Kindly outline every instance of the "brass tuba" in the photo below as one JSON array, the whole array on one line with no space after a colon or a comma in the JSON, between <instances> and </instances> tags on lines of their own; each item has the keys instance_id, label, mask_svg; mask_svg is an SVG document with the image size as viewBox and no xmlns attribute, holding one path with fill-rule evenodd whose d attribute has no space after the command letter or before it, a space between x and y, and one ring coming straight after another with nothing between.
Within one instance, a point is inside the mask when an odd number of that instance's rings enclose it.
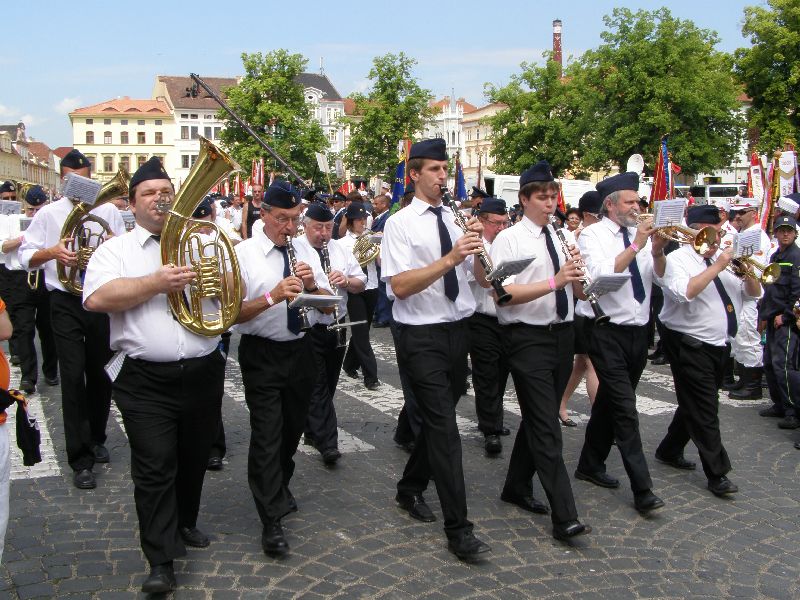
<instances>
[{"instance_id":1,"label":"brass tuba","mask_svg":"<svg viewBox=\"0 0 800 600\"><path fill-rule=\"evenodd\" d=\"M190 218L192 214L208 190L223 177L240 167L230 157L206 139L200 136L200 153L188 176L170 205L159 204L159 210L167 213L161 235L161 250L162 264L172 264L178 266L190 266L197 276L189 285L188 296L181 292L168 293L169 306L177 321L190 332L209 337L219 335L234 324L239 314L243 295L239 265L232 243L225 233L212 222ZM213 300L216 309L207 313L202 300ZM212 229L211 234L205 234L202 230Z\"/></svg>"},{"instance_id":2,"label":"brass tuba","mask_svg":"<svg viewBox=\"0 0 800 600\"><path fill-rule=\"evenodd\" d=\"M365 266L376 260L380 255L381 247L369 238L375 233L369 230L366 230L357 237L353 249L353 253L357 261L361 267Z\"/></svg>"},{"instance_id":3,"label":"brass tuba","mask_svg":"<svg viewBox=\"0 0 800 600\"><path fill-rule=\"evenodd\" d=\"M64 223L59 238L71 240L66 243L67 249L75 252L77 256L77 265L69 268L58 261L57 265L57 272L59 280L66 290L76 295L82 295L83 286L80 273L85 272L89 261L95 249L113 234L108 223L103 219L89 212L95 208L120 196L128 195L128 183L130 176L124 167L120 166L115 176L108 182L102 186L93 204L81 201L76 204ZM88 226L89 221L96 223L103 229L101 233L94 231Z\"/></svg>"}]
</instances>

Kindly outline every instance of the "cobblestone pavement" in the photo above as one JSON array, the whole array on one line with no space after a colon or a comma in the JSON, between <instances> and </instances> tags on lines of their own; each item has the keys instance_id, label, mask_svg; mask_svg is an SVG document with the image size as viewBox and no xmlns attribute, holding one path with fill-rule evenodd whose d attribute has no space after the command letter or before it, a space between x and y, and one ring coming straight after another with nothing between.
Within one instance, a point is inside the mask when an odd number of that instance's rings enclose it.
<instances>
[{"instance_id":1,"label":"cobblestone pavement","mask_svg":"<svg viewBox=\"0 0 800 600\"><path fill-rule=\"evenodd\" d=\"M432 484L425 497L440 520L429 525L414 521L394 505L395 485L408 455L392 443L393 424L403 402L388 329L372 332L383 387L373 393L343 374L337 400L343 457L335 468L326 468L315 451L301 446L292 488L301 509L283 520L292 553L282 561L266 557L260 549L260 525L245 478L249 429L234 341L223 408L228 445L224 471L207 473L199 526L213 538L209 549L190 549L186 559L177 561L178 598L216 599L239 598L609 598L800 598L800 558L798 452L792 444L800 435L776 429L775 420L758 417L756 408L764 402L733 402L721 396L722 435L735 469L729 476L742 490L732 499L719 499L707 492L702 471L685 472L655 462L651 455L664 433L676 403L668 368L648 368L639 387L642 435L657 493L667 506L649 518L637 515L617 451L612 450L607 469L624 481L619 490L607 490L573 480L580 518L594 527L593 533L568 544L551 538L549 517L533 516L498 500L513 438L504 438L505 450L498 458L487 458L476 426L473 397L464 397L458 407L470 515L477 534L494 549L487 560L463 564L447 551L438 501ZM97 466L98 488L87 492L74 489L64 452L59 391L45 386L31 400L42 425L44 462L32 469L22 467L16 451L11 494L11 515L0 579L0 598L136 598L147 567L140 551L127 444L118 413L109 421L110 464ZM574 472L590 408L582 387L570 405L579 427L562 429L567 470ZM511 389L506 402L506 424L516 431L520 415ZM686 457L697 460L696 450L690 444ZM545 497L536 481L537 497Z\"/></svg>"}]
</instances>

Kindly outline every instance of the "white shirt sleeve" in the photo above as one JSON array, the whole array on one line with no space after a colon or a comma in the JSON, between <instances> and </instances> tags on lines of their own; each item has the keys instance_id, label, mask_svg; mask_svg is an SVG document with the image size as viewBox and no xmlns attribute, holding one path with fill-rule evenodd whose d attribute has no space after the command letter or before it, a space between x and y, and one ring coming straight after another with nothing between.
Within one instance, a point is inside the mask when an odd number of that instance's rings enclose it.
<instances>
[{"instance_id":1,"label":"white shirt sleeve","mask_svg":"<svg viewBox=\"0 0 800 600\"><path fill-rule=\"evenodd\" d=\"M507 229L499 233L491 245L489 255L494 266L510 260L513 260L520 257L516 256L512 244L512 234L505 234L511 229ZM502 282L505 285L513 284L516 279L516 275L511 275Z\"/></svg>"},{"instance_id":2,"label":"white shirt sleeve","mask_svg":"<svg viewBox=\"0 0 800 600\"><path fill-rule=\"evenodd\" d=\"M19 249L18 256L21 266L27 270L31 270L29 265L31 258L36 251L46 248L47 230L47 212L39 211L34 216L24 236L24 240Z\"/></svg>"},{"instance_id":3,"label":"white shirt sleeve","mask_svg":"<svg viewBox=\"0 0 800 600\"><path fill-rule=\"evenodd\" d=\"M408 271L412 269L411 253L412 249L406 237L407 233L400 226L400 220L396 219L389 219L386 224L384 235L382 242L382 252L381 279L386 282L389 282L392 276Z\"/></svg>"},{"instance_id":4,"label":"white shirt sleeve","mask_svg":"<svg viewBox=\"0 0 800 600\"><path fill-rule=\"evenodd\" d=\"M692 276L683 263L678 252L672 252L667 258L665 272L660 284L664 293L677 303L685 303L690 301L687 295L688 284Z\"/></svg>"},{"instance_id":5,"label":"white shirt sleeve","mask_svg":"<svg viewBox=\"0 0 800 600\"><path fill-rule=\"evenodd\" d=\"M578 239L578 247L589 272L590 278L593 280L597 279L600 275L613 274L616 254L607 257L605 245L610 245L601 238L599 228L602 224L598 223L587 228L582 232Z\"/></svg>"}]
</instances>

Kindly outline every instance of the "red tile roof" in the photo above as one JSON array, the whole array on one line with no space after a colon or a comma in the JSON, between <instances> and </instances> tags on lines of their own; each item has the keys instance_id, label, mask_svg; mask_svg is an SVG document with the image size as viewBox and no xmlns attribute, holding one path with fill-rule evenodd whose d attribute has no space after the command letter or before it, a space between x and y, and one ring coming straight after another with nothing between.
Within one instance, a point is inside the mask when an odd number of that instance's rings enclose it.
<instances>
[{"instance_id":1,"label":"red tile roof","mask_svg":"<svg viewBox=\"0 0 800 600\"><path fill-rule=\"evenodd\" d=\"M168 105L163 100L139 99L132 99L126 96L121 98L106 101L90 106L78 108L68 114L73 115L100 115L123 114L135 114L160 115L167 116L171 114Z\"/></svg>"},{"instance_id":2,"label":"red tile roof","mask_svg":"<svg viewBox=\"0 0 800 600\"><path fill-rule=\"evenodd\" d=\"M463 112L465 113L474 111L477 107L468 102L462 97L457 100L456 104L463 107ZM450 105L451 99L449 96L446 96L440 100L430 103L431 108L443 108Z\"/></svg>"},{"instance_id":3,"label":"red tile roof","mask_svg":"<svg viewBox=\"0 0 800 600\"><path fill-rule=\"evenodd\" d=\"M45 144L41 142L35 141L29 141L29 151L42 161L48 162L50 158L51 149Z\"/></svg>"},{"instance_id":4,"label":"red tile roof","mask_svg":"<svg viewBox=\"0 0 800 600\"><path fill-rule=\"evenodd\" d=\"M71 147L67 147L63 146L57 148L53 150L53 152L59 159L63 159L73 148Z\"/></svg>"}]
</instances>

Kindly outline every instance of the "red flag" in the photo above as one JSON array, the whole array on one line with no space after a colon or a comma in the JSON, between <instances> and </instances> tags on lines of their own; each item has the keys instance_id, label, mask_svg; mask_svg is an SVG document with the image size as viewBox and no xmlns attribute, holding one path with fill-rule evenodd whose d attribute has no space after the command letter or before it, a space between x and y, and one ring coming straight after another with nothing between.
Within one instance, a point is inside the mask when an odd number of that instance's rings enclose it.
<instances>
[{"instance_id":1,"label":"red flag","mask_svg":"<svg viewBox=\"0 0 800 600\"><path fill-rule=\"evenodd\" d=\"M558 199L557 204L558 202L558 209L563 213L561 214L566 214L566 208L564 195L563 190L563 185L559 185Z\"/></svg>"},{"instance_id":2,"label":"red flag","mask_svg":"<svg viewBox=\"0 0 800 600\"><path fill-rule=\"evenodd\" d=\"M660 148L654 173L650 199L650 207L652 211L654 201L667 199L669 197L666 179L666 172L664 166L664 158L663 145L660 144Z\"/></svg>"},{"instance_id":3,"label":"red flag","mask_svg":"<svg viewBox=\"0 0 800 600\"><path fill-rule=\"evenodd\" d=\"M355 189L353 183L348 180L343 183L336 191L346 196Z\"/></svg>"}]
</instances>

